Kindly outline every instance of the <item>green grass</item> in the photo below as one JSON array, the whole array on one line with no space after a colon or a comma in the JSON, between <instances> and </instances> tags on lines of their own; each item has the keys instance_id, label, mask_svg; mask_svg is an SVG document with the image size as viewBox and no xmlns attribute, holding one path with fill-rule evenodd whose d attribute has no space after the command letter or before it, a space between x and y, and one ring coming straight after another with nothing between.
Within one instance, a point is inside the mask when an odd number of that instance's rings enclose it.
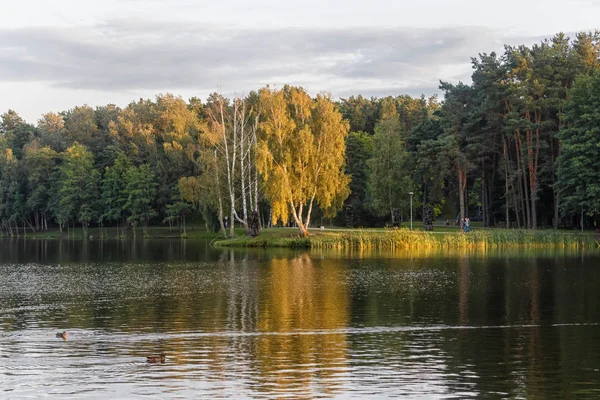
<instances>
[{"instance_id":1,"label":"green grass","mask_svg":"<svg viewBox=\"0 0 600 400\"><path fill-rule=\"evenodd\" d=\"M310 248L311 240L313 236L309 238L303 238L298 235L298 230L294 228L271 228L271 229L262 229L259 236L253 238L243 235L239 235L233 238L221 239L214 242L215 246L240 247L259 247L282 248Z\"/></svg>"},{"instance_id":2,"label":"green grass","mask_svg":"<svg viewBox=\"0 0 600 400\"><path fill-rule=\"evenodd\" d=\"M541 248L546 247L569 248L600 247L600 239L598 235L588 233L584 234L568 231L541 230L533 231L500 229L476 230L467 234L462 233L456 229L452 232L437 232L410 231L406 229L345 229L311 230L309 237L304 238L300 237L296 229L286 228L273 228L261 231L258 237L252 238L245 236L219 240L215 242L215 246L240 247L275 247L329 249L407 249L430 248L489 248L508 247Z\"/></svg>"}]
</instances>

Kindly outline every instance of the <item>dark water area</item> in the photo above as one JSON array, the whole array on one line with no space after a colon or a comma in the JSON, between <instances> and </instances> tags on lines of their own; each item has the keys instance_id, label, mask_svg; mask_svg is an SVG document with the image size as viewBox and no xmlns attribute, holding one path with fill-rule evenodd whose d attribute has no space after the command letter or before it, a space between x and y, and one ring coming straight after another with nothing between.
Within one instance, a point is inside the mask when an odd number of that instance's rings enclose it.
<instances>
[{"instance_id":1,"label":"dark water area","mask_svg":"<svg viewBox=\"0 0 600 400\"><path fill-rule=\"evenodd\" d=\"M409 398L600 398L600 251L526 250L338 253L282 250L243 250L215 249L205 242L191 241L90 242L50 240L0 240L0 399L43 397L80 398L142 398L152 394L160 398L376 398L398 396ZM145 356L166 353L166 363L148 364ZM67 341L54 336L66 329Z\"/></svg>"}]
</instances>

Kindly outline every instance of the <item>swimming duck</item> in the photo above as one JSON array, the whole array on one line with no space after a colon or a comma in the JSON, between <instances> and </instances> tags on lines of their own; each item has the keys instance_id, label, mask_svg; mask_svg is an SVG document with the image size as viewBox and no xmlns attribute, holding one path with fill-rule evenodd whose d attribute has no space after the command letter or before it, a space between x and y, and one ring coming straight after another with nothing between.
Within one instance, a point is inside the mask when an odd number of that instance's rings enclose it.
<instances>
[{"instance_id":1,"label":"swimming duck","mask_svg":"<svg viewBox=\"0 0 600 400\"><path fill-rule=\"evenodd\" d=\"M165 354L161 354L159 355L151 356L147 356L147 362L150 363L164 363L166 359L166 358Z\"/></svg>"},{"instance_id":2,"label":"swimming duck","mask_svg":"<svg viewBox=\"0 0 600 400\"><path fill-rule=\"evenodd\" d=\"M65 340L67 339L67 335L68 335L66 331L65 331L61 333L56 333L56 337L59 338L63 338L61 339Z\"/></svg>"}]
</instances>

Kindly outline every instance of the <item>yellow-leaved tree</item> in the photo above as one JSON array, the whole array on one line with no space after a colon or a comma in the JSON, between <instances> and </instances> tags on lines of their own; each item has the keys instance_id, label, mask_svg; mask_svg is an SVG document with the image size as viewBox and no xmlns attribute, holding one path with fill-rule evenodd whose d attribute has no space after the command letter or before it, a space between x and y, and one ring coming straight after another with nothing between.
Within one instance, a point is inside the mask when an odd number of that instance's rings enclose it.
<instances>
[{"instance_id":1,"label":"yellow-leaved tree","mask_svg":"<svg viewBox=\"0 0 600 400\"><path fill-rule=\"evenodd\" d=\"M326 214L338 209L349 194L350 177L344 173L345 151L345 140L350 126L342 117L328 96L318 95L314 100L301 88L287 86L280 90L273 90L268 87L261 90L260 97L262 115L257 152L257 167L264 180L264 195L271 203L273 225L280 221L286 225L290 214L296 223L302 236L307 236L311 215L315 201Z\"/></svg>"}]
</instances>

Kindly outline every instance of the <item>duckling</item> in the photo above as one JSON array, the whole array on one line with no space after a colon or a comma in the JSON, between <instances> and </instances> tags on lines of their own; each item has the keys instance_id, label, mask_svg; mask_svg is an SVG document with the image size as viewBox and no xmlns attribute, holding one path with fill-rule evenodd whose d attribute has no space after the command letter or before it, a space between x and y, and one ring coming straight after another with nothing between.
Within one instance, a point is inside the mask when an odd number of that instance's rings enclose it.
<instances>
[{"instance_id":1,"label":"duckling","mask_svg":"<svg viewBox=\"0 0 600 400\"><path fill-rule=\"evenodd\" d=\"M61 339L65 340L67 339L67 335L68 335L66 331L65 331L61 333L56 333L56 337L59 338L63 338Z\"/></svg>"},{"instance_id":2,"label":"duckling","mask_svg":"<svg viewBox=\"0 0 600 400\"><path fill-rule=\"evenodd\" d=\"M151 356L147 356L147 362L150 363L164 363L166 359L166 358L165 354L161 354L159 355Z\"/></svg>"}]
</instances>

